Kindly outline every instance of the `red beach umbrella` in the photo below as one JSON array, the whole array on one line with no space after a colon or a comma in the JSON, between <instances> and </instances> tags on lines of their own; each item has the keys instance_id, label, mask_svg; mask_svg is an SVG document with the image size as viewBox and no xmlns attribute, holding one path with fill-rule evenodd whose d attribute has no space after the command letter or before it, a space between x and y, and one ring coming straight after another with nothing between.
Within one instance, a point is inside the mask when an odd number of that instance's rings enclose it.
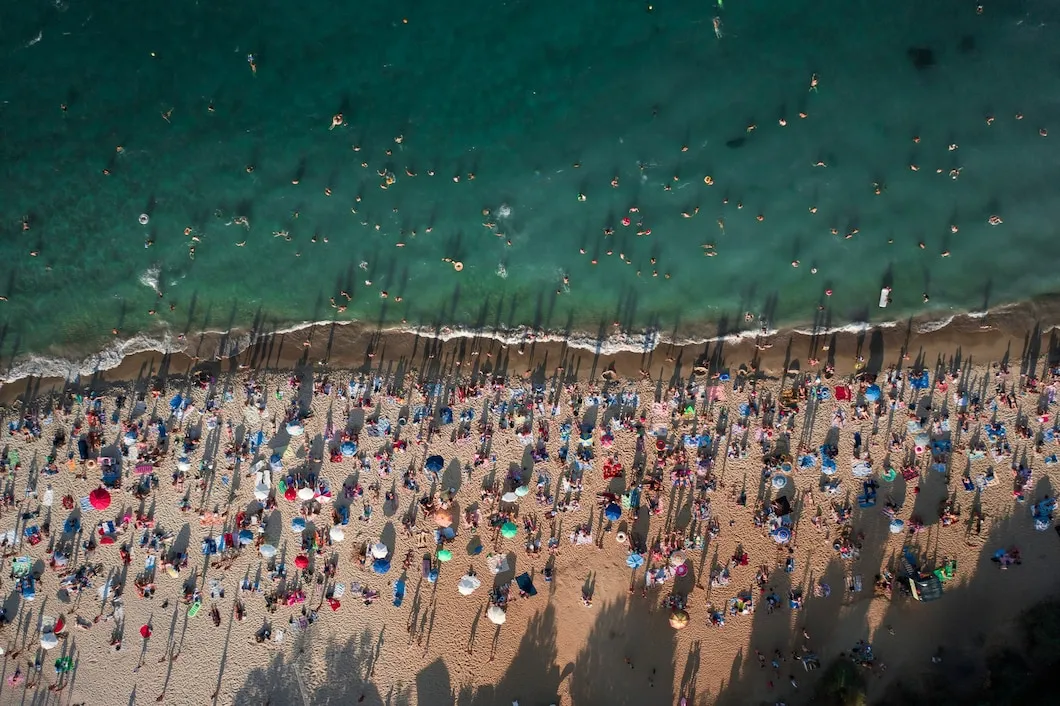
<instances>
[{"instance_id":1,"label":"red beach umbrella","mask_svg":"<svg viewBox=\"0 0 1060 706\"><path fill-rule=\"evenodd\" d=\"M149 639L152 633L150 626L145 624L140 629L140 635L145 639Z\"/></svg>"},{"instance_id":2,"label":"red beach umbrella","mask_svg":"<svg viewBox=\"0 0 1060 706\"><path fill-rule=\"evenodd\" d=\"M293 502L297 499L297 492L294 487L288 486L284 493L285 500Z\"/></svg>"},{"instance_id":3,"label":"red beach umbrella","mask_svg":"<svg viewBox=\"0 0 1060 706\"><path fill-rule=\"evenodd\" d=\"M333 611L337 611L341 607L341 603L338 599L332 598L327 600L330 607Z\"/></svg>"},{"instance_id":4,"label":"red beach umbrella","mask_svg":"<svg viewBox=\"0 0 1060 706\"><path fill-rule=\"evenodd\" d=\"M295 564L297 568L302 569L306 569L309 565L309 560L307 556L303 555L298 555L295 559Z\"/></svg>"},{"instance_id":5,"label":"red beach umbrella","mask_svg":"<svg viewBox=\"0 0 1060 706\"><path fill-rule=\"evenodd\" d=\"M89 496L89 501L93 508L101 511L106 509L110 505L111 499L110 493L104 487L100 486L91 492Z\"/></svg>"}]
</instances>

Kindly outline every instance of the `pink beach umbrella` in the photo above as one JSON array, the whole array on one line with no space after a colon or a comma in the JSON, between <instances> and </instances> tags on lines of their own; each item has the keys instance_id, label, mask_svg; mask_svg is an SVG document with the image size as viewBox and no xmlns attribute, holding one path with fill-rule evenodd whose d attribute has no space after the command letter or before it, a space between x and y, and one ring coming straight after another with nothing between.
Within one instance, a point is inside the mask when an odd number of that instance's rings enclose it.
<instances>
[{"instance_id":1,"label":"pink beach umbrella","mask_svg":"<svg viewBox=\"0 0 1060 706\"><path fill-rule=\"evenodd\" d=\"M106 509L110 505L111 499L110 493L104 487L100 486L91 492L89 496L89 501L92 507L101 511Z\"/></svg>"}]
</instances>

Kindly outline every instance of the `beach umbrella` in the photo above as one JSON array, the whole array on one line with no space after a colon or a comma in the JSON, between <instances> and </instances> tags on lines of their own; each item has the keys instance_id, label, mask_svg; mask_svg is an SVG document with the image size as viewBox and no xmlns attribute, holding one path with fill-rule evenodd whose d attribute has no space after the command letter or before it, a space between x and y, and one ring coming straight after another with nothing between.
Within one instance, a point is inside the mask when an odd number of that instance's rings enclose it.
<instances>
[{"instance_id":1,"label":"beach umbrella","mask_svg":"<svg viewBox=\"0 0 1060 706\"><path fill-rule=\"evenodd\" d=\"M889 529L890 533L894 534L898 534L902 532L904 527L904 522L901 520L896 518L891 521L889 525Z\"/></svg>"},{"instance_id":2,"label":"beach umbrella","mask_svg":"<svg viewBox=\"0 0 1060 706\"><path fill-rule=\"evenodd\" d=\"M146 624L141 627L139 631L143 639L147 639L151 637L152 631L149 625Z\"/></svg>"},{"instance_id":3,"label":"beach umbrella","mask_svg":"<svg viewBox=\"0 0 1060 706\"><path fill-rule=\"evenodd\" d=\"M622 509L617 503L611 503L604 509L604 514L607 520L615 521L621 518L622 514Z\"/></svg>"},{"instance_id":4,"label":"beach umbrella","mask_svg":"<svg viewBox=\"0 0 1060 706\"><path fill-rule=\"evenodd\" d=\"M299 533L303 532L306 528L306 522L304 518L300 517L296 517L291 519L291 531L295 533Z\"/></svg>"},{"instance_id":5,"label":"beach umbrella","mask_svg":"<svg viewBox=\"0 0 1060 706\"><path fill-rule=\"evenodd\" d=\"M389 551L386 545L380 541L378 541L371 546L370 551L374 559L383 559L387 557L389 553Z\"/></svg>"},{"instance_id":6,"label":"beach umbrella","mask_svg":"<svg viewBox=\"0 0 1060 706\"><path fill-rule=\"evenodd\" d=\"M241 546L250 545L254 540L254 533L250 530L245 529L239 531L238 537L238 541Z\"/></svg>"},{"instance_id":7,"label":"beach umbrella","mask_svg":"<svg viewBox=\"0 0 1060 706\"><path fill-rule=\"evenodd\" d=\"M784 488L787 484L788 480L784 475L777 474L772 477L771 483L774 489L780 490Z\"/></svg>"},{"instance_id":8,"label":"beach umbrella","mask_svg":"<svg viewBox=\"0 0 1060 706\"><path fill-rule=\"evenodd\" d=\"M683 550L679 550L672 553L669 558L669 562L672 567L676 567L686 563L688 556Z\"/></svg>"},{"instance_id":9,"label":"beach umbrella","mask_svg":"<svg viewBox=\"0 0 1060 706\"><path fill-rule=\"evenodd\" d=\"M297 556L294 561L295 565L298 569L304 569L308 568L309 564L309 560L306 555L302 554Z\"/></svg>"},{"instance_id":10,"label":"beach umbrella","mask_svg":"<svg viewBox=\"0 0 1060 706\"><path fill-rule=\"evenodd\" d=\"M357 451L357 444L351 441L347 441L342 443L340 449L342 456L347 457L351 457L355 455Z\"/></svg>"},{"instance_id":11,"label":"beach umbrella","mask_svg":"<svg viewBox=\"0 0 1060 706\"><path fill-rule=\"evenodd\" d=\"M265 558L268 559L275 557L277 553L277 548L270 544L263 544L259 549L260 554Z\"/></svg>"},{"instance_id":12,"label":"beach umbrella","mask_svg":"<svg viewBox=\"0 0 1060 706\"><path fill-rule=\"evenodd\" d=\"M277 453L273 453L270 457L269 462L270 470L277 472L282 471L283 466L281 456Z\"/></svg>"},{"instance_id":13,"label":"beach umbrella","mask_svg":"<svg viewBox=\"0 0 1060 706\"><path fill-rule=\"evenodd\" d=\"M306 501L311 500L315 496L315 492L313 488L307 487L303 487L297 491L297 497L301 500Z\"/></svg>"},{"instance_id":14,"label":"beach umbrella","mask_svg":"<svg viewBox=\"0 0 1060 706\"><path fill-rule=\"evenodd\" d=\"M880 399L881 395L881 388L877 385L874 384L865 389L864 395L866 400L870 402L874 402Z\"/></svg>"},{"instance_id":15,"label":"beach umbrella","mask_svg":"<svg viewBox=\"0 0 1060 706\"><path fill-rule=\"evenodd\" d=\"M385 574L390 570L391 566L390 560L385 558L377 558L372 563L372 570L378 574Z\"/></svg>"},{"instance_id":16,"label":"beach umbrella","mask_svg":"<svg viewBox=\"0 0 1060 706\"><path fill-rule=\"evenodd\" d=\"M338 543L342 542L345 538L345 532L340 526L336 525L330 528L329 532L329 536L332 542Z\"/></svg>"},{"instance_id":17,"label":"beach umbrella","mask_svg":"<svg viewBox=\"0 0 1060 706\"><path fill-rule=\"evenodd\" d=\"M438 455L432 455L426 459L426 467L429 471L436 472L440 472L444 466L444 460L442 456Z\"/></svg>"},{"instance_id":18,"label":"beach umbrella","mask_svg":"<svg viewBox=\"0 0 1060 706\"><path fill-rule=\"evenodd\" d=\"M508 491L502 495L501 500L504 502L513 503L518 501L519 497L516 493L512 491Z\"/></svg>"},{"instance_id":19,"label":"beach umbrella","mask_svg":"<svg viewBox=\"0 0 1060 706\"><path fill-rule=\"evenodd\" d=\"M487 611L487 616L490 621L496 625L500 625L506 623L506 614L503 608L496 605L491 605Z\"/></svg>"},{"instance_id":20,"label":"beach umbrella","mask_svg":"<svg viewBox=\"0 0 1060 706\"><path fill-rule=\"evenodd\" d=\"M46 631L41 634L40 643L41 647L45 650L50 650L58 645L58 639L54 632L50 631Z\"/></svg>"},{"instance_id":21,"label":"beach umbrella","mask_svg":"<svg viewBox=\"0 0 1060 706\"><path fill-rule=\"evenodd\" d=\"M517 536L518 532L518 527L512 521L506 521L501 528L501 535L505 538L513 538Z\"/></svg>"},{"instance_id":22,"label":"beach umbrella","mask_svg":"<svg viewBox=\"0 0 1060 706\"><path fill-rule=\"evenodd\" d=\"M270 490L269 486L264 483L258 483L255 487L254 492L254 496L256 500L261 501L265 501L268 497Z\"/></svg>"},{"instance_id":23,"label":"beach umbrella","mask_svg":"<svg viewBox=\"0 0 1060 706\"><path fill-rule=\"evenodd\" d=\"M687 612L679 609L672 612L669 621L671 626L675 629L680 630L687 626L689 620L689 616Z\"/></svg>"},{"instance_id":24,"label":"beach umbrella","mask_svg":"<svg viewBox=\"0 0 1060 706\"><path fill-rule=\"evenodd\" d=\"M106 509L111 504L111 496L105 487L99 486L89 494L89 501L92 507L101 511Z\"/></svg>"},{"instance_id":25,"label":"beach umbrella","mask_svg":"<svg viewBox=\"0 0 1060 706\"><path fill-rule=\"evenodd\" d=\"M682 564L678 565L674 568L674 572L676 576L680 577L685 576L689 570L687 562Z\"/></svg>"},{"instance_id":26,"label":"beach umbrella","mask_svg":"<svg viewBox=\"0 0 1060 706\"><path fill-rule=\"evenodd\" d=\"M298 422L291 422L286 425L286 430L289 435L293 437L298 437L304 434L305 429L303 425Z\"/></svg>"},{"instance_id":27,"label":"beach umbrella","mask_svg":"<svg viewBox=\"0 0 1060 706\"><path fill-rule=\"evenodd\" d=\"M785 527L779 527L771 533L775 542L779 544L784 544L790 541L791 533L789 529Z\"/></svg>"},{"instance_id":28,"label":"beach umbrella","mask_svg":"<svg viewBox=\"0 0 1060 706\"><path fill-rule=\"evenodd\" d=\"M447 549L442 549L437 552L437 557L440 562L447 562L451 560L453 556L451 551Z\"/></svg>"},{"instance_id":29,"label":"beach umbrella","mask_svg":"<svg viewBox=\"0 0 1060 706\"><path fill-rule=\"evenodd\" d=\"M519 497L523 497L529 494L530 490L529 485L524 485L517 487L514 491L515 495Z\"/></svg>"},{"instance_id":30,"label":"beach umbrella","mask_svg":"<svg viewBox=\"0 0 1060 706\"><path fill-rule=\"evenodd\" d=\"M465 575L460 580L458 584L458 592L465 596L471 595L481 584L481 581L476 576L470 575Z\"/></svg>"},{"instance_id":31,"label":"beach umbrella","mask_svg":"<svg viewBox=\"0 0 1060 706\"><path fill-rule=\"evenodd\" d=\"M185 456L180 456L177 461L177 467L179 471L183 472L187 472L191 470L192 466L191 462L189 458Z\"/></svg>"},{"instance_id":32,"label":"beach umbrella","mask_svg":"<svg viewBox=\"0 0 1060 706\"><path fill-rule=\"evenodd\" d=\"M284 492L284 497L286 501L294 502L297 498L297 493L296 489L292 486L287 486Z\"/></svg>"},{"instance_id":33,"label":"beach umbrella","mask_svg":"<svg viewBox=\"0 0 1060 706\"><path fill-rule=\"evenodd\" d=\"M636 553L631 553L627 556L626 565L630 568L635 570L644 564L645 562L643 555Z\"/></svg>"}]
</instances>

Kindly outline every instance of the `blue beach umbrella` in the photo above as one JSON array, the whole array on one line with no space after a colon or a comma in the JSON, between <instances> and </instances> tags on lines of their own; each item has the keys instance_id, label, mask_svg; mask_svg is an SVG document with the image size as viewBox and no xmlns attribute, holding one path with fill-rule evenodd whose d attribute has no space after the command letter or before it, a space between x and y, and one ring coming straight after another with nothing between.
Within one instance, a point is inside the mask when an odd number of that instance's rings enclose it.
<instances>
[{"instance_id":1,"label":"blue beach umbrella","mask_svg":"<svg viewBox=\"0 0 1060 706\"><path fill-rule=\"evenodd\" d=\"M341 454L345 457L351 457L355 455L357 451L357 445L351 441L347 441L342 443L340 448Z\"/></svg>"},{"instance_id":2,"label":"blue beach umbrella","mask_svg":"<svg viewBox=\"0 0 1060 706\"><path fill-rule=\"evenodd\" d=\"M622 515L622 509L617 503L611 503L604 509L604 514L607 519L611 521L617 521Z\"/></svg>"},{"instance_id":3,"label":"blue beach umbrella","mask_svg":"<svg viewBox=\"0 0 1060 706\"><path fill-rule=\"evenodd\" d=\"M645 561L643 555L636 553L631 553L627 556L626 565L630 568L635 570L644 564Z\"/></svg>"},{"instance_id":4,"label":"blue beach umbrella","mask_svg":"<svg viewBox=\"0 0 1060 706\"><path fill-rule=\"evenodd\" d=\"M865 391L864 395L866 400L870 402L874 402L879 400L881 396L881 388L877 385L873 384L868 387Z\"/></svg>"},{"instance_id":5,"label":"blue beach umbrella","mask_svg":"<svg viewBox=\"0 0 1060 706\"><path fill-rule=\"evenodd\" d=\"M391 561L387 558L373 560L372 565L372 570L377 574L385 574L391 569Z\"/></svg>"},{"instance_id":6,"label":"blue beach umbrella","mask_svg":"<svg viewBox=\"0 0 1060 706\"><path fill-rule=\"evenodd\" d=\"M431 455L426 461L426 468L433 472L440 472L444 466L444 460L442 456L438 455Z\"/></svg>"},{"instance_id":7,"label":"blue beach umbrella","mask_svg":"<svg viewBox=\"0 0 1060 706\"><path fill-rule=\"evenodd\" d=\"M238 537L240 545L247 545L251 544L254 540L254 534L251 530L240 530Z\"/></svg>"}]
</instances>

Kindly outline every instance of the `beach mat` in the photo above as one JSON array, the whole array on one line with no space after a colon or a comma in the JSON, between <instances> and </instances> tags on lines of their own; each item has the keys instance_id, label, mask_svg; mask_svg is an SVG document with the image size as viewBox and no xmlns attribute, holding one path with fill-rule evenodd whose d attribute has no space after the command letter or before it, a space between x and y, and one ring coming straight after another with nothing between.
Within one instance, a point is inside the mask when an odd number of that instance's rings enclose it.
<instances>
[{"instance_id":1,"label":"beach mat","mask_svg":"<svg viewBox=\"0 0 1060 706\"><path fill-rule=\"evenodd\" d=\"M515 578L515 579L520 591L524 593L528 596L533 596L537 594L537 592L531 578L528 573L525 572Z\"/></svg>"}]
</instances>

